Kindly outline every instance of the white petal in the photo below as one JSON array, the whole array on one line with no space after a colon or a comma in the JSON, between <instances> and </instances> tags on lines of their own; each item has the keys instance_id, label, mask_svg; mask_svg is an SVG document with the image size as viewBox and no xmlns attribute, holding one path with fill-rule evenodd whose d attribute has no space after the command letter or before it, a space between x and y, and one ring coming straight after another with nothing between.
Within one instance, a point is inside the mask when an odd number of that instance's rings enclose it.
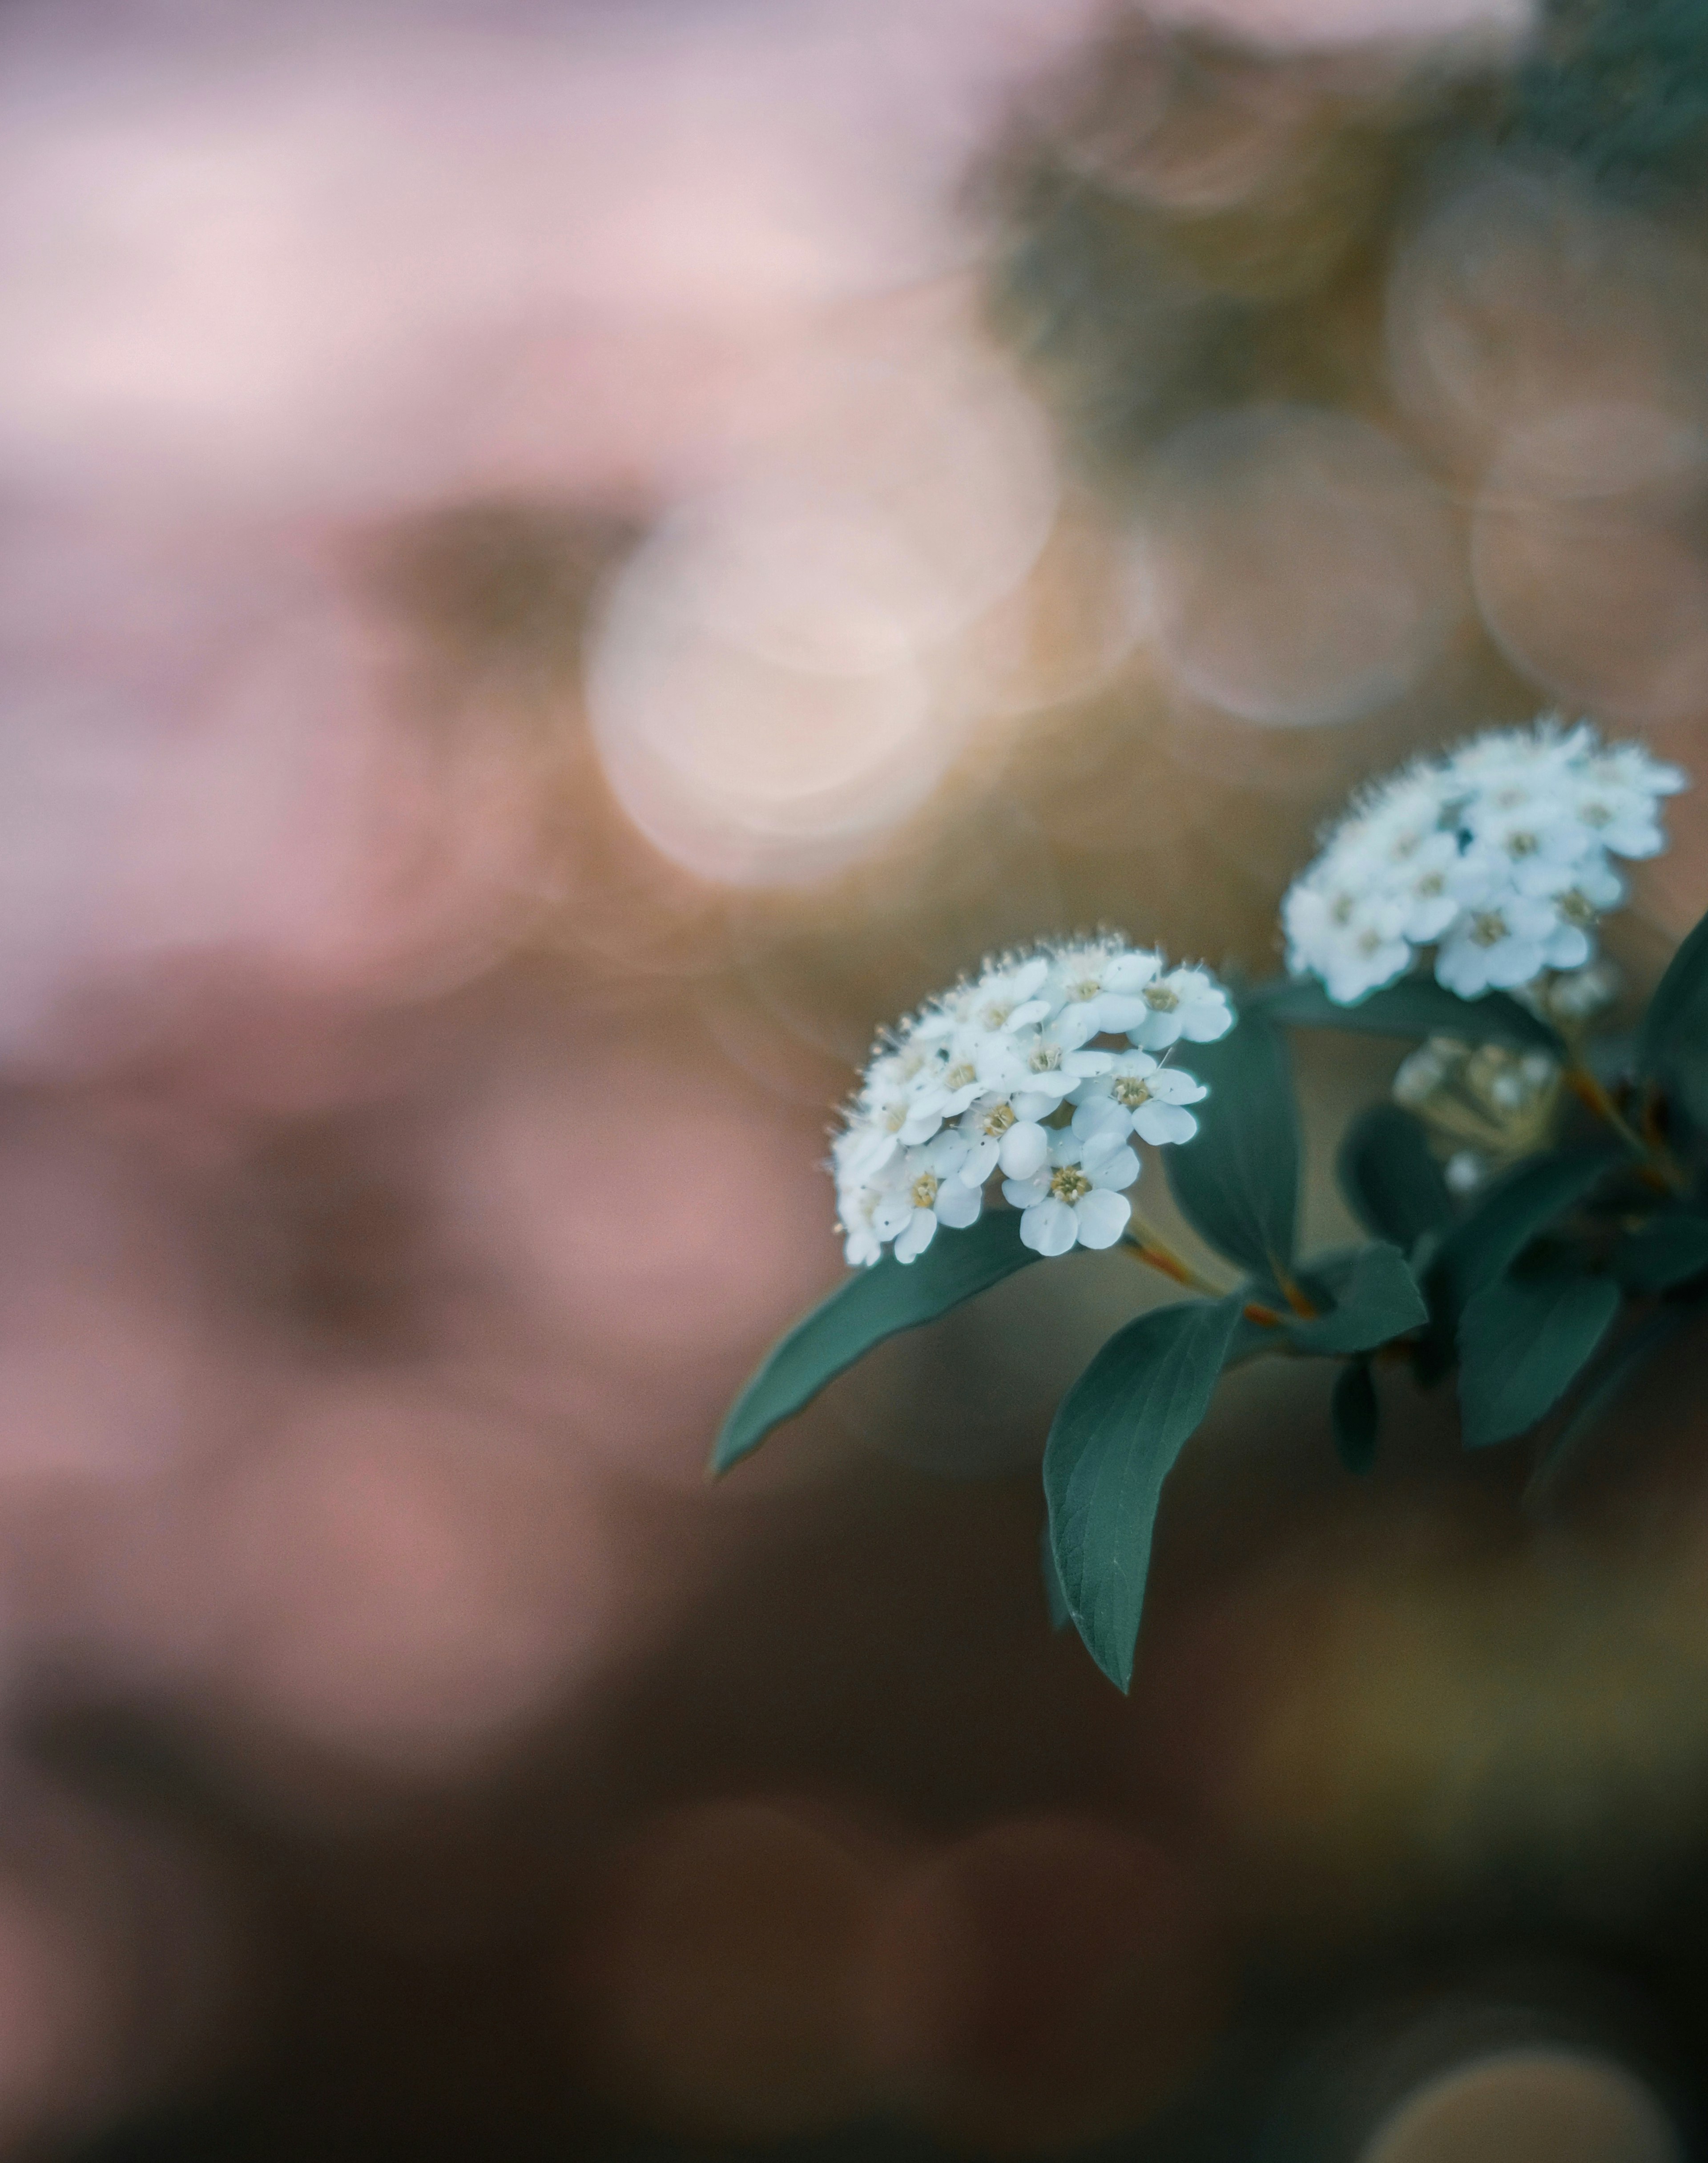
<instances>
[{"instance_id":1,"label":"white petal","mask_svg":"<svg viewBox=\"0 0 1708 2163\"><path fill-rule=\"evenodd\" d=\"M1569 924L1563 924L1545 942L1543 949L1546 961L1551 968L1571 970L1580 967L1588 961L1594 951L1594 944L1581 928Z\"/></svg>"},{"instance_id":2,"label":"white petal","mask_svg":"<svg viewBox=\"0 0 1708 2163\"><path fill-rule=\"evenodd\" d=\"M999 1144L993 1136L980 1136L974 1141L956 1176L964 1184L982 1187L998 1161Z\"/></svg>"},{"instance_id":3,"label":"white petal","mask_svg":"<svg viewBox=\"0 0 1708 2163\"><path fill-rule=\"evenodd\" d=\"M1489 988L1485 955L1486 951L1468 940L1459 940L1443 946L1438 953L1434 974L1441 983L1463 998L1476 998Z\"/></svg>"},{"instance_id":4,"label":"white petal","mask_svg":"<svg viewBox=\"0 0 1708 2163\"><path fill-rule=\"evenodd\" d=\"M1048 1181L1039 1178L1024 1181L1008 1180L1003 1182L1003 1191L1004 1197L1014 1207L1030 1211L1042 1202L1049 1194Z\"/></svg>"},{"instance_id":5,"label":"white petal","mask_svg":"<svg viewBox=\"0 0 1708 2163\"><path fill-rule=\"evenodd\" d=\"M1087 1003L1087 1010L1095 1014L1097 1033L1120 1034L1135 1026L1147 1016L1149 1008L1142 998L1106 992Z\"/></svg>"},{"instance_id":6,"label":"white petal","mask_svg":"<svg viewBox=\"0 0 1708 2163\"><path fill-rule=\"evenodd\" d=\"M1185 1069L1168 1067L1158 1070L1149 1083L1152 1098L1171 1105L1181 1105L1201 1101L1208 1095L1208 1090Z\"/></svg>"},{"instance_id":7,"label":"white petal","mask_svg":"<svg viewBox=\"0 0 1708 2163\"><path fill-rule=\"evenodd\" d=\"M895 1239L905 1230L914 1212L909 1194L903 1191L883 1196L874 1202L871 1212L871 1222L874 1231L881 1239Z\"/></svg>"},{"instance_id":8,"label":"white petal","mask_svg":"<svg viewBox=\"0 0 1708 2163\"><path fill-rule=\"evenodd\" d=\"M1076 1136L1087 1142L1100 1133L1111 1130L1124 1140L1133 1123L1128 1113L1107 1096L1087 1099L1077 1108L1071 1129Z\"/></svg>"},{"instance_id":9,"label":"white petal","mask_svg":"<svg viewBox=\"0 0 1708 2163\"><path fill-rule=\"evenodd\" d=\"M982 1212L983 1197L981 1188L968 1186L960 1180L952 1180L944 1183L939 1189L935 1202L935 1215L940 1223L955 1229L964 1228L977 1221Z\"/></svg>"},{"instance_id":10,"label":"white petal","mask_svg":"<svg viewBox=\"0 0 1708 2163\"><path fill-rule=\"evenodd\" d=\"M1098 1189L1124 1189L1132 1185L1140 1176L1140 1161L1130 1147L1103 1148L1100 1142L1088 1145L1086 1157L1082 1161L1081 1169Z\"/></svg>"},{"instance_id":11,"label":"white petal","mask_svg":"<svg viewBox=\"0 0 1708 2163\"><path fill-rule=\"evenodd\" d=\"M1068 1252L1075 1244L1080 1230L1074 1210L1057 1197L1050 1197L1024 1212L1019 1232L1022 1243L1043 1256L1055 1256Z\"/></svg>"},{"instance_id":12,"label":"white petal","mask_svg":"<svg viewBox=\"0 0 1708 2163\"><path fill-rule=\"evenodd\" d=\"M1190 1112L1174 1103L1155 1100L1142 1107L1134 1113L1134 1124L1140 1135L1147 1142L1158 1146L1189 1141L1197 1131L1197 1122Z\"/></svg>"},{"instance_id":13,"label":"white petal","mask_svg":"<svg viewBox=\"0 0 1708 2163\"><path fill-rule=\"evenodd\" d=\"M916 1209L911 1212L911 1221L895 1240L894 1251L897 1260L903 1264L909 1264L929 1246L936 1231L938 1219L931 1210Z\"/></svg>"},{"instance_id":14,"label":"white petal","mask_svg":"<svg viewBox=\"0 0 1708 2163\"><path fill-rule=\"evenodd\" d=\"M1181 1034L1189 1041L1197 1043L1214 1041L1226 1034L1234 1025L1235 1017L1227 999L1221 993L1212 993L1202 999L1195 999L1180 1009Z\"/></svg>"},{"instance_id":15,"label":"white petal","mask_svg":"<svg viewBox=\"0 0 1708 2163\"><path fill-rule=\"evenodd\" d=\"M1029 1122L1041 1119L1055 1111L1066 1091L1047 1092L1035 1089L1015 1090L1009 1100L1018 1120Z\"/></svg>"},{"instance_id":16,"label":"white petal","mask_svg":"<svg viewBox=\"0 0 1708 2163\"><path fill-rule=\"evenodd\" d=\"M1491 987L1508 990L1532 981L1546 965L1543 940L1534 937L1517 937L1501 941L1488 950L1487 982Z\"/></svg>"},{"instance_id":17,"label":"white petal","mask_svg":"<svg viewBox=\"0 0 1708 2163\"><path fill-rule=\"evenodd\" d=\"M941 1112L934 1106L929 1110L920 1108L914 1111L900 1130L899 1139L904 1145L915 1146L927 1140L938 1131L942 1123Z\"/></svg>"},{"instance_id":18,"label":"white petal","mask_svg":"<svg viewBox=\"0 0 1708 2163\"><path fill-rule=\"evenodd\" d=\"M1073 1207L1079 1241L1088 1249L1110 1248L1119 1240L1130 1217L1130 1205L1124 1196L1101 1189L1082 1197Z\"/></svg>"},{"instance_id":19,"label":"white petal","mask_svg":"<svg viewBox=\"0 0 1708 2163\"><path fill-rule=\"evenodd\" d=\"M973 1145L973 1138L958 1129L946 1129L931 1141L925 1153L928 1167L941 1179L960 1172Z\"/></svg>"},{"instance_id":20,"label":"white petal","mask_svg":"<svg viewBox=\"0 0 1708 2163\"><path fill-rule=\"evenodd\" d=\"M1008 1129L1001 1139L999 1155L1003 1171L1009 1178L1017 1181L1030 1181L1047 1160L1050 1139L1047 1130L1035 1122L1021 1120Z\"/></svg>"},{"instance_id":21,"label":"white petal","mask_svg":"<svg viewBox=\"0 0 1708 2163\"><path fill-rule=\"evenodd\" d=\"M1016 1007L1009 1014L1007 1024L1008 1029L1014 1031L1041 1022L1047 1018L1050 1011L1050 1002L1045 999L1030 999Z\"/></svg>"},{"instance_id":22,"label":"white petal","mask_svg":"<svg viewBox=\"0 0 1708 2163\"><path fill-rule=\"evenodd\" d=\"M1100 1025L1095 1010L1098 1002L1092 1001L1082 1005L1071 1006L1059 1019L1055 1026L1055 1034L1066 1051L1073 1051L1098 1033Z\"/></svg>"},{"instance_id":23,"label":"white petal","mask_svg":"<svg viewBox=\"0 0 1708 2163\"><path fill-rule=\"evenodd\" d=\"M1160 966L1158 956L1150 952L1139 951L1119 955L1108 964L1103 973L1103 983L1108 991L1129 993L1140 990L1155 978Z\"/></svg>"}]
</instances>

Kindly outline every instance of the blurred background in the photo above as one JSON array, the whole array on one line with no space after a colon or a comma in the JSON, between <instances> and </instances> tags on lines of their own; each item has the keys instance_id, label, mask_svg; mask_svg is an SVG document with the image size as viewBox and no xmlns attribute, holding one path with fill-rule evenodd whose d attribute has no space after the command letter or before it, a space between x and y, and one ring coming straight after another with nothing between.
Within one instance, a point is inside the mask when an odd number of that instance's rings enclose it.
<instances>
[{"instance_id":1,"label":"blurred background","mask_svg":"<svg viewBox=\"0 0 1708 2163\"><path fill-rule=\"evenodd\" d=\"M1034 2155L1664 2163L1693 2151L1708 2030L1708 1477L1687 1344L1595 1460L1526 1513L1522 1464L1459 1459L1449 1406L1389 1384L1385 1460L1365 1484L1339 1473L1317 1380L1242 1372L1171 1483L1133 1697L1047 1626L1037 1467L1054 1399L1104 1333L1153 1295L1120 1255L1077 1254L880 1352L715 1491L701 1471L721 1410L768 1342L841 1273L824 1135L876 1029L1004 942L1106 923L1180 957L1268 972L1279 895L1349 786L1417 749L1557 705L1704 772L1708 718L1708 4L1693 0L865 0L4 1L0 18L0 2155L227 2160ZM1708 788L1698 786L1610 940L1636 992L1708 903ZM1387 1080L1404 1046L1301 1042L1318 1233L1344 1229L1326 1172L1339 1121Z\"/></svg>"}]
</instances>

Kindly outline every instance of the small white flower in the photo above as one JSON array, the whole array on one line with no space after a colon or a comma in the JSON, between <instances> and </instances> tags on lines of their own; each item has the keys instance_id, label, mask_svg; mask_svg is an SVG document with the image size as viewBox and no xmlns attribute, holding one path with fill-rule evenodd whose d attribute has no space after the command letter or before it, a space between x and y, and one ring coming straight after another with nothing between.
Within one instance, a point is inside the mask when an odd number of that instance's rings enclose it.
<instances>
[{"instance_id":1,"label":"small white flower","mask_svg":"<svg viewBox=\"0 0 1708 2163\"><path fill-rule=\"evenodd\" d=\"M943 1133L921 1148L908 1150L902 1160L902 1174L890 1204L874 1214L874 1226L881 1238L893 1238L897 1261L909 1265L929 1246L940 1223L954 1228L964 1228L977 1220L982 1207L982 1189L960 1177L969 1145L960 1133Z\"/></svg>"},{"instance_id":2,"label":"small white flower","mask_svg":"<svg viewBox=\"0 0 1708 2163\"><path fill-rule=\"evenodd\" d=\"M1627 858L1642 860L1662 852L1666 839L1658 820L1659 799L1687 786L1686 778L1679 768L1655 761L1637 744L1616 745L1588 760L1574 781L1575 816L1606 851Z\"/></svg>"},{"instance_id":3,"label":"small white flower","mask_svg":"<svg viewBox=\"0 0 1708 2163\"><path fill-rule=\"evenodd\" d=\"M899 1050L879 1054L872 1063L849 1123L864 1136L853 1165L864 1177L876 1176L899 1149L917 1145L930 1139L942 1124L947 1093L941 1084L939 1063L919 1046L909 1042Z\"/></svg>"},{"instance_id":4,"label":"small white flower","mask_svg":"<svg viewBox=\"0 0 1708 2163\"><path fill-rule=\"evenodd\" d=\"M1119 940L1108 940L1064 949L1056 958L1050 981L1063 1011L1079 1010L1082 1019L1092 1024L1087 1034L1121 1034L1140 1025L1150 1012L1144 993L1161 971L1161 957L1156 953L1129 951Z\"/></svg>"},{"instance_id":5,"label":"small white flower","mask_svg":"<svg viewBox=\"0 0 1708 2163\"><path fill-rule=\"evenodd\" d=\"M1052 1009L1050 999L1041 995L1050 970L1050 956L1041 953L1018 961L1005 961L988 965L976 981L962 986L928 1008L915 1025L914 1034L926 1040L967 1028L986 1036L1018 1029L1045 1019Z\"/></svg>"},{"instance_id":6,"label":"small white flower","mask_svg":"<svg viewBox=\"0 0 1708 2163\"><path fill-rule=\"evenodd\" d=\"M1145 986L1141 995L1147 1010L1143 1020L1128 1031L1129 1040L1136 1048L1155 1051L1182 1040L1200 1044L1218 1040L1234 1026L1235 1017L1224 990L1202 969L1182 966L1174 969Z\"/></svg>"},{"instance_id":7,"label":"small white flower","mask_svg":"<svg viewBox=\"0 0 1708 2163\"><path fill-rule=\"evenodd\" d=\"M971 1146L959 1176L967 1182L982 1186L998 1165L1007 1178L1029 1179L1047 1159L1050 1132L1035 1119L1020 1118L1009 1098L999 1091L993 1091L977 1102L963 1117L957 1130L968 1136Z\"/></svg>"},{"instance_id":8,"label":"small white flower","mask_svg":"<svg viewBox=\"0 0 1708 2163\"><path fill-rule=\"evenodd\" d=\"M1437 957L1436 975L1443 984L1464 999L1475 999L1491 989L1510 989L1531 981L1549 965L1551 950L1562 927L1557 913L1547 901L1515 893L1491 897L1485 904L1465 911L1441 944Z\"/></svg>"},{"instance_id":9,"label":"small white flower","mask_svg":"<svg viewBox=\"0 0 1708 2163\"><path fill-rule=\"evenodd\" d=\"M1108 1069L1113 1055L1082 1049L1096 1029L1095 1018L1087 1008L1070 1007L1056 1018L1024 1030L1014 1039L998 1071L998 1086L1004 1088L1019 1118L1037 1121L1048 1117L1082 1081Z\"/></svg>"},{"instance_id":10,"label":"small white flower","mask_svg":"<svg viewBox=\"0 0 1708 2163\"><path fill-rule=\"evenodd\" d=\"M1288 964L1291 972L1320 976L1336 1003L1350 1004L1400 976L1412 965L1415 954L1386 893L1360 894L1339 864L1333 879L1301 879L1289 892L1283 903L1282 921L1288 944ZM1459 904L1455 898L1447 919L1458 914Z\"/></svg>"},{"instance_id":11,"label":"small white flower","mask_svg":"<svg viewBox=\"0 0 1708 2163\"><path fill-rule=\"evenodd\" d=\"M1071 1131L1084 1142L1099 1134L1112 1134L1123 1142L1133 1132L1154 1146L1188 1141L1197 1131L1197 1121L1184 1107L1203 1099L1209 1093L1192 1075L1178 1068L1162 1066L1148 1054L1137 1050L1119 1055L1108 1072L1087 1081L1071 1094L1076 1108Z\"/></svg>"},{"instance_id":12,"label":"small white flower","mask_svg":"<svg viewBox=\"0 0 1708 2163\"><path fill-rule=\"evenodd\" d=\"M1095 1136L1087 1142L1069 1133L1052 1139L1047 1161L1030 1181L1007 1181L1003 1190L1007 1199L1023 1212L1019 1233L1023 1243L1044 1256L1061 1255L1077 1244L1098 1249L1112 1246L1121 1238L1130 1216L1130 1207L1121 1191L1135 1182L1140 1171L1136 1155L1117 1135Z\"/></svg>"}]
</instances>

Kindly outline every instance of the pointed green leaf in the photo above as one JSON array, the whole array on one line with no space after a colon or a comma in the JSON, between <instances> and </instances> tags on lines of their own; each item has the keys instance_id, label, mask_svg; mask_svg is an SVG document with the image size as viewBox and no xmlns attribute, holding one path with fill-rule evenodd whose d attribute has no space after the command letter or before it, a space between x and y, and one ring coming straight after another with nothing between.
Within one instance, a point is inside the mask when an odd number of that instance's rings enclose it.
<instances>
[{"instance_id":1,"label":"pointed green leaf","mask_svg":"<svg viewBox=\"0 0 1708 2163\"><path fill-rule=\"evenodd\" d=\"M1708 915L1699 921L1676 951L1651 999L1638 1034L1637 1068L1640 1076L1682 1088L1687 1105L1700 1119L1708 1108Z\"/></svg>"},{"instance_id":2,"label":"pointed green leaf","mask_svg":"<svg viewBox=\"0 0 1708 2163\"><path fill-rule=\"evenodd\" d=\"M1343 1007L1330 999L1324 987L1313 977L1273 980L1247 996L1243 1008L1257 1006L1277 1024L1407 1038L1446 1035L1470 1043L1495 1041L1562 1053L1564 1047L1555 1029L1508 994L1494 992L1474 1001L1463 1000L1430 977L1416 975L1371 992L1354 1004Z\"/></svg>"},{"instance_id":3,"label":"pointed green leaf","mask_svg":"<svg viewBox=\"0 0 1708 2163\"><path fill-rule=\"evenodd\" d=\"M1443 1232L1454 1220L1455 1209L1441 1171L1429 1149L1422 1122L1395 1103L1378 1103L1362 1112L1348 1127L1337 1165L1340 1186L1352 1212L1374 1236L1390 1240L1409 1255L1426 1233Z\"/></svg>"},{"instance_id":4,"label":"pointed green leaf","mask_svg":"<svg viewBox=\"0 0 1708 2163\"><path fill-rule=\"evenodd\" d=\"M1648 1226L1622 1241L1613 1257L1613 1267L1622 1283L1630 1291L1644 1294L1660 1294L1708 1271L1708 1219L1680 1211L1656 1218Z\"/></svg>"},{"instance_id":5,"label":"pointed green leaf","mask_svg":"<svg viewBox=\"0 0 1708 2163\"><path fill-rule=\"evenodd\" d=\"M1105 1344L1064 1397L1050 1431L1043 1465L1052 1548L1067 1605L1082 1637L1103 1671L1124 1690L1129 1687L1157 1509L1163 1484L1184 1444L1205 1416L1239 1320L1241 1301L1237 1295L1227 1300L1184 1303L1152 1311L1127 1325Z\"/></svg>"},{"instance_id":6,"label":"pointed green leaf","mask_svg":"<svg viewBox=\"0 0 1708 2163\"><path fill-rule=\"evenodd\" d=\"M1590 1439L1607 1413L1652 1358L1693 1318L1695 1310L1686 1304L1665 1307L1611 1350L1534 1474L1527 1490L1527 1502L1538 1500Z\"/></svg>"},{"instance_id":7,"label":"pointed green leaf","mask_svg":"<svg viewBox=\"0 0 1708 2163\"><path fill-rule=\"evenodd\" d=\"M1590 1359L1622 1303L1618 1285L1610 1275L1586 1274L1564 1265L1527 1277L1500 1276L1480 1287L1464 1308L1459 1333L1460 1398L1465 1446L1474 1449L1507 1441L1535 1424L1553 1406Z\"/></svg>"},{"instance_id":8,"label":"pointed green leaf","mask_svg":"<svg viewBox=\"0 0 1708 2163\"><path fill-rule=\"evenodd\" d=\"M1371 1350L1423 1326L1428 1320L1428 1307L1403 1255L1393 1245L1375 1242L1358 1250L1333 1312L1312 1321L1290 1321L1286 1326L1289 1341L1298 1351L1323 1355L1344 1355Z\"/></svg>"},{"instance_id":9,"label":"pointed green leaf","mask_svg":"<svg viewBox=\"0 0 1708 2163\"><path fill-rule=\"evenodd\" d=\"M1379 1432L1379 1405L1368 1360L1349 1361L1337 1378L1331 1400L1331 1418L1335 1447L1343 1464L1350 1471L1361 1475L1369 1472L1374 1463Z\"/></svg>"},{"instance_id":10,"label":"pointed green leaf","mask_svg":"<svg viewBox=\"0 0 1708 2163\"><path fill-rule=\"evenodd\" d=\"M1300 1163L1298 1129L1289 1056L1283 1038L1260 1013L1244 1009L1236 1027L1215 1043L1183 1046L1180 1062L1207 1085L1211 1095L1194 1108L1200 1130L1192 1140L1164 1151L1170 1186L1180 1207L1195 1229L1226 1256L1265 1275L1291 1266L1294 1252Z\"/></svg>"},{"instance_id":11,"label":"pointed green leaf","mask_svg":"<svg viewBox=\"0 0 1708 2163\"><path fill-rule=\"evenodd\" d=\"M1490 1189L1474 1212L1457 1223L1443 1239L1428 1273L1426 1288L1452 1319L1478 1290L1508 1268L1532 1239L1584 1197L1626 1153L1616 1143L1540 1156L1524 1163Z\"/></svg>"},{"instance_id":12,"label":"pointed green leaf","mask_svg":"<svg viewBox=\"0 0 1708 2163\"><path fill-rule=\"evenodd\" d=\"M904 1266L890 1254L851 1277L778 1342L738 1397L717 1438L710 1468L721 1474L757 1446L774 1427L796 1414L832 1380L888 1337L934 1320L1040 1258L1019 1239L1019 1215L1003 1209L988 1212L966 1230L940 1229L922 1256Z\"/></svg>"},{"instance_id":13,"label":"pointed green leaf","mask_svg":"<svg viewBox=\"0 0 1708 2163\"><path fill-rule=\"evenodd\" d=\"M1040 1529L1040 1554L1041 1572L1051 1629L1058 1633L1071 1626L1073 1620L1056 1567L1047 1521Z\"/></svg>"}]
</instances>

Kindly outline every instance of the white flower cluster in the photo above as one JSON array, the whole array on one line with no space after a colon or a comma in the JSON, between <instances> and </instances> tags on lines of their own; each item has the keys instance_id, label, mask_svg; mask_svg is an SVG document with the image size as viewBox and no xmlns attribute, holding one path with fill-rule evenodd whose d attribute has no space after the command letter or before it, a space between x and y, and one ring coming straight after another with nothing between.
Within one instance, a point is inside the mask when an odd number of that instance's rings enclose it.
<instances>
[{"instance_id":1,"label":"white flower cluster","mask_svg":"<svg viewBox=\"0 0 1708 2163\"><path fill-rule=\"evenodd\" d=\"M877 1049L831 1150L848 1262L874 1264L891 1241L898 1260L909 1264L926 1249L940 1225L964 1228L980 1216L987 1181L1000 1172L1005 1198L1021 1211L1020 1239L1045 1256L1117 1243L1131 1214L1124 1192L1140 1176L1132 1135L1156 1144L1188 1140L1197 1129L1188 1107L1208 1093L1189 1073L1164 1062L1176 1043L1215 1040L1235 1019L1224 991L1202 969L1166 966L1161 956L1107 936L997 959L976 979L930 1003Z\"/></svg>"},{"instance_id":2,"label":"white flower cluster","mask_svg":"<svg viewBox=\"0 0 1708 2163\"><path fill-rule=\"evenodd\" d=\"M1686 786L1686 776L1630 742L1604 746L1587 724L1569 729L1552 716L1527 729L1487 732L1443 757L1416 762L1360 796L1312 865L1291 887L1282 906L1290 972L1320 977L1334 1002L1348 1005L1404 974L1432 945L1437 979L1464 998L1533 982L1545 970L1576 970L1591 959L1597 919L1624 900L1625 885L1611 859L1652 857L1666 846L1658 817L1660 799Z\"/></svg>"}]
</instances>

